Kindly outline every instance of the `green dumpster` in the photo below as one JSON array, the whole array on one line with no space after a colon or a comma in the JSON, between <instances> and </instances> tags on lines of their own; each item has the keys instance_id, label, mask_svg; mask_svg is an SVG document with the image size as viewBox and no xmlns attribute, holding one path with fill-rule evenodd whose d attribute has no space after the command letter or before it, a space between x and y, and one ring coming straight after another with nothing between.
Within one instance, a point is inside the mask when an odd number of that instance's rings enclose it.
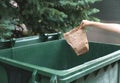
<instances>
[{"instance_id":1,"label":"green dumpster","mask_svg":"<svg viewBox=\"0 0 120 83\"><path fill-rule=\"evenodd\" d=\"M4 49L8 48L21 46L26 45L30 44L28 45L35 43L40 43L41 41L39 37L40 36L30 36L30 37L16 38L15 38L8 40L0 40L0 49Z\"/></svg>"},{"instance_id":2,"label":"green dumpster","mask_svg":"<svg viewBox=\"0 0 120 83\"><path fill-rule=\"evenodd\" d=\"M38 35L32 36L19 38L15 38L8 40L0 40L0 49L6 49L7 48L16 47L20 46L33 44L42 42L56 40L60 39L60 34L62 33L59 32L57 33L48 33L50 34L46 33L41 35Z\"/></svg>"},{"instance_id":3,"label":"green dumpster","mask_svg":"<svg viewBox=\"0 0 120 83\"><path fill-rule=\"evenodd\" d=\"M15 40L14 47L20 46L33 44L36 43L40 43L41 41L38 35L34 36L32 36L20 38L16 38Z\"/></svg>"},{"instance_id":4,"label":"green dumpster","mask_svg":"<svg viewBox=\"0 0 120 83\"><path fill-rule=\"evenodd\" d=\"M50 34L46 33L41 35L29 36L30 37L16 38L16 40L14 46L14 47L24 45L28 45L36 43L44 42L47 41L56 40L60 39L60 34L62 33L59 32L57 33L48 33Z\"/></svg>"},{"instance_id":5,"label":"green dumpster","mask_svg":"<svg viewBox=\"0 0 120 83\"><path fill-rule=\"evenodd\" d=\"M61 40L57 40L39 43L10 48L6 49L0 50L0 75L0 83L120 83L120 62L119 64L120 56L120 47L119 45L105 44L101 43L89 42L90 48L89 52L83 55L79 56L76 55L72 49L66 42L64 39L59 39Z\"/></svg>"}]
</instances>

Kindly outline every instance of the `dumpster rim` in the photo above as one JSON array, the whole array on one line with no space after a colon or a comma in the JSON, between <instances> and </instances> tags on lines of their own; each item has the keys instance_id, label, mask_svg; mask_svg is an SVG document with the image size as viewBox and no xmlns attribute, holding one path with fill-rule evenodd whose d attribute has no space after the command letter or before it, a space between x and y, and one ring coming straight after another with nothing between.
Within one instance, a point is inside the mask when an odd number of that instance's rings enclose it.
<instances>
[{"instance_id":1,"label":"dumpster rim","mask_svg":"<svg viewBox=\"0 0 120 83\"><path fill-rule=\"evenodd\" d=\"M30 70L37 69L38 71L43 70L43 72L46 72L46 70L49 70L51 72L51 74L55 74L61 77L63 76L69 76L69 74L71 74L71 73L75 73L75 71L81 71L87 68L86 67L90 68L91 66L93 66L93 65L97 65L98 63L102 63L102 64L104 63L105 64L105 63L108 63L108 64L105 65L108 65L109 64L119 60L120 59L120 50L116 51L107 55L87 62L81 65L79 65L69 69L66 69L66 70L56 70L57 69L47 68L47 67L43 67L43 66L37 66L38 65L30 64L31 63L21 62L21 61L17 61L18 60L10 59L10 58L7 58L2 56L0 56L0 62L3 62L7 64L8 64L19 67L17 64L18 64L20 65L20 68L23 68L24 69L23 67L25 67L26 66L27 68L30 68ZM110 63L109 60L113 60ZM23 67L21 67L21 65L23 65ZM103 58L105 59L103 60ZM104 62L104 61L106 61ZM16 63L14 64L14 63ZM88 65L88 64L90 64ZM34 67L32 68L32 67ZM108 62L109 62L109 63ZM83 68L84 68L84 69Z\"/></svg>"}]
</instances>

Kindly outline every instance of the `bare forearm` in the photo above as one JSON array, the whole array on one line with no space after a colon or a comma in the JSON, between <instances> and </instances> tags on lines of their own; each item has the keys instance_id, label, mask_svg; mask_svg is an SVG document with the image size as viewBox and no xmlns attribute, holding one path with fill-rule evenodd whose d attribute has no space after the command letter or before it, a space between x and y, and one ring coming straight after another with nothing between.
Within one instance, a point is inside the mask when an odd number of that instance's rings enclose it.
<instances>
[{"instance_id":1,"label":"bare forearm","mask_svg":"<svg viewBox=\"0 0 120 83\"><path fill-rule=\"evenodd\" d=\"M110 31L118 33L120 33L120 24L110 23L105 23L93 22L91 25L91 26L99 28Z\"/></svg>"},{"instance_id":2,"label":"bare forearm","mask_svg":"<svg viewBox=\"0 0 120 83\"><path fill-rule=\"evenodd\" d=\"M113 32L119 33L120 35L120 24L112 23L105 23L95 22L91 21L83 20L83 27L88 26L90 26L102 29L107 30Z\"/></svg>"}]
</instances>

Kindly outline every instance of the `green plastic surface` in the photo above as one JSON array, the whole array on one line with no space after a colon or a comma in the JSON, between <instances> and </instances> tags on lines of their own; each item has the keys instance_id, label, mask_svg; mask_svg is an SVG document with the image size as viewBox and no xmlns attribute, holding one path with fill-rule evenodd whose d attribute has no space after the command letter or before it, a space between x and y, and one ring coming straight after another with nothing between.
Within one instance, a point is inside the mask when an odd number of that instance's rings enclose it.
<instances>
[{"instance_id":1,"label":"green plastic surface","mask_svg":"<svg viewBox=\"0 0 120 83\"><path fill-rule=\"evenodd\" d=\"M0 83L8 83L8 81L7 72L3 66L0 66Z\"/></svg>"},{"instance_id":2,"label":"green plastic surface","mask_svg":"<svg viewBox=\"0 0 120 83\"><path fill-rule=\"evenodd\" d=\"M58 83L107 83L106 81L111 81L109 82L108 83L113 83L111 82L118 83L119 83L119 79L118 81L119 75L119 70L120 50L120 46L118 45L107 44L91 42L88 44L90 44L90 48L89 52L80 56L77 56L72 49L66 42L64 39L52 41L47 42L43 42L29 45L27 45L16 47L10 48L8 49L0 50L0 62L5 63L0 65L4 66L7 70L6 70L8 73L8 81L14 80L12 83ZM103 78L102 77L106 78L106 80L102 81L99 80ZM114 75L114 79L110 79L112 75ZM12 73L10 73L11 71L12 69ZM17 80L16 82L15 80L16 78ZM14 73L13 75L11 74Z\"/></svg>"},{"instance_id":3,"label":"green plastic surface","mask_svg":"<svg viewBox=\"0 0 120 83\"><path fill-rule=\"evenodd\" d=\"M15 47L26 45L28 45L36 43L40 43L41 41L39 37L40 36L31 36L29 37L17 38L16 39L14 46Z\"/></svg>"}]
</instances>

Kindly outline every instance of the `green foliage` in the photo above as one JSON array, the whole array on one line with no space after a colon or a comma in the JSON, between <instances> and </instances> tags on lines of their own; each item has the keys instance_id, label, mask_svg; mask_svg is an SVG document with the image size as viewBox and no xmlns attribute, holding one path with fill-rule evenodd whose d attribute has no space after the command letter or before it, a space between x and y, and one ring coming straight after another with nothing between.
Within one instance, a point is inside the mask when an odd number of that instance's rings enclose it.
<instances>
[{"instance_id":1,"label":"green foliage","mask_svg":"<svg viewBox=\"0 0 120 83\"><path fill-rule=\"evenodd\" d=\"M95 14L99 12L99 9L89 7L91 6L89 5L95 4L95 2L101 1L99 0L15 0L18 4L20 8L19 7L20 16L21 20L35 32L43 33L48 32L64 31L69 28L72 28L80 24L80 23L82 19L86 19L90 20L99 21L99 19L93 16Z\"/></svg>"},{"instance_id":2,"label":"green foliage","mask_svg":"<svg viewBox=\"0 0 120 83\"><path fill-rule=\"evenodd\" d=\"M95 17L94 18L94 14L98 13L99 11L99 9L93 8L92 9L90 5L95 4L95 2L101 1L99 0L13 0L16 1L19 7L17 8L12 7L9 3L9 0L5 0L0 3L0 9L1 9L6 12L6 17L15 17L19 18L21 22L25 23L29 29L30 29L35 33L44 33L48 32L49 33L61 31L66 31L66 29L69 29L74 27L80 24L81 20L84 19L99 21L99 19ZM5 10L6 8L7 10L7 11ZM1 12L0 15L2 15Z\"/></svg>"},{"instance_id":3,"label":"green foliage","mask_svg":"<svg viewBox=\"0 0 120 83\"><path fill-rule=\"evenodd\" d=\"M9 0L2 0L0 3L0 38L3 39L10 38L12 34L12 30L14 29L14 25L12 19L15 15L16 14L16 10L9 4Z\"/></svg>"},{"instance_id":4,"label":"green foliage","mask_svg":"<svg viewBox=\"0 0 120 83\"><path fill-rule=\"evenodd\" d=\"M14 30L14 25L13 25L11 20L9 19L2 19L0 22L0 38L4 39L5 38L9 38L12 34L12 30Z\"/></svg>"}]
</instances>

